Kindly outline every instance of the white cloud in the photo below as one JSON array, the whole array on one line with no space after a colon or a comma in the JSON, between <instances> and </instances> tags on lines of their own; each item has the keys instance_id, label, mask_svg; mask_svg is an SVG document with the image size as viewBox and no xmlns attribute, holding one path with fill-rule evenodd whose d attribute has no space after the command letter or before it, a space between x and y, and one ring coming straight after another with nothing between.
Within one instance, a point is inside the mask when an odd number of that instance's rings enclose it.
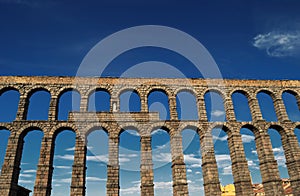
<instances>
[{"instance_id":1,"label":"white cloud","mask_svg":"<svg viewBox=\"0 0 300 196\"><path fill-rule=\"evenodd\" d=\"M202 160L199 156L199 158L194 154L186 154L188 155L184 155L184 160L188 168L200 168L202 163Z\"/></svg>"},{"instance_id":2,"label":"white cloud","mask_svg":"<svg viewBox=\"0 0 300 196\"><path fill-rule=\"evenodd\" d=\"M163 182L154 182L155 189L160 189L167 190L165 189L172 190L172 181L165 182L161 181Z\"/></svg>"},{"instance_id":3,"label":"white cloud","mask_svg":"<svg viewBox=\"0 0 300 196\"><path fill-rule=\"evenodd\" d=\"M153 161L160 162L168 163L172 161L171 156L171 154L169 153L161 153L157 154L154 154L153 157Z\"/></svg>"},{"instance_id":4,"label":"white cloud","mask_svg":"<svg viewBox=\"0 0 300 196\"><path fill-rule=\"evenodd\" d=\"M300 49L300 31L282 32L277 32L273 31L265 34L260 34L254 37L254 39L253 46L259 49L261 49L266 50L266 51L269 56L275 57L279 57L292 56L299 55Z\"/></svg>"},{"instance_id":5,"label":"white cloud","mask_svg":"<svg viewBox=\"0 0 300 196\"><path fill-rule=\"evenodd\" d=\"M64 178L60 179L53 179L54 182L59 183L71 183L71 178Z\"/></svg>"},{"instance_id":6,"label":"white cloud","mask_svg":"<svg viewBox=\"0 0 300 196\"><path fill-rule=\"evenodd\" d=\"M23 173L36 173L36 170L30 169L32 170L24 170Z\"/></svg>"},{"instance_id":7,"label":"white cloud","mask_svg":"<svg viewBox=\"0 0 300 196\"><path fill-rule=\"evenodd\" d=\"M187 173L192 173L192 169L187 169Z\"/></svg>"},{"instance_id":8,"label":"white cloud","mask_svg":"<svg viewBox=\"0 0 300 196\"><path fill-rule=\"evenodd\" d=\"M216 161L218 162L227 161L231 161L230 156L231 155L225 154L219 154L214 156L216 156Z\"/></svg>"},{"instance_id":9,"label":"white cloud","mask_svg":"<svg viewBox=\"0 0 300 196\"><path fill-rule=\"evenodd\" d=\"M215 110L211 112L211 115L217 117L223 116L225 113L224 111L220 110Z\"/></svg>"},{"instance_id":10,"label":"white cloud","mask_svg":"<svg viewBox=\"0 0 300 196\"><path fill-rule=\"evenodd\" d=\"M198 175L202 173L200 171L196 171L196 172L194 173Z\"/></svg>"},{"instance_id":11,"label":"white cloud","mask_svg":"<svg viewBox=\"0 0 300 196\"><path fill-rule=\"evenodd\" d=\"M105 181L108 179L104 178L92 177L86 177L86 181L91 182L96 182Z\"/></svg>"},{"instance_id":12,"label":"white cloud","mask_svg":"<svg viewBox=\"0 0 300 196\"><path fill-rule=\"evenodd\" d=\"M222 176L223 175L232 175L232 167L233 166L229 165L223 168Z\"/></svg>"},{"instance_id":13,"label":"white cloud","mask_svg":"<svg viewBox=\"0 0 300 196\"><path fill-rule=\"evenodd\" d=\"M29 174L25 174L21 173L20 176L20 177L29 178L33 177L33 175Z\"/></svg>"},{"instance_id":14,"label":"white cloud","mask_svg":"<svg viewBox=\"0 0 300 196\"><path fill-rule=\"evenodd\" d=\"M108 155L106 154L104 155L89 155L86 157L87 161L99 162L103 162L108 163Z\"/></svg>"},{"instance_id":15,"label":"white cloud","mask_svg":"<svg viewBox=\"0 0 300 196\"><path fill-rule=\"evenodd\" d=\"M227 135L226 135L222 137L220 137L213 135L213 139L215 140L222 141L227 141L228 137Z\"/></svg>"},{"instance_id":16,"label":"white cloud","mask_svg":"<svg viewBox=\"0 0 300 196\"><path fill-rule=\"evenodd\" d=\"M31 180L24 180L20 179L19 181L18 179L18 183L23 184L30 184L35 183Z\"/></svg>"},{"instance_id":17,"label":"white cloud","mask_svg":"<svg viewBox=\"0 0 300 196\"><path fill-rule=\"evenodd\" d=\"M60 159L66 160L70 160L73 161L74 159L74 155L66 154L64 155L56 155L55 158Z\"/></svg>"},{"instance_id":18,"label":"white cloud","mask_svg":"<svg viewBox=\"0 0 300 196\"><path fill-rule=\"evenodd\" d=\"M251 135L242 134L241 137L242 135L242 142L246 143L250 143L254 141L255 137Z\"/></svg>"},{"instance_id":19,"label":"white cloud","mask_svg":"<svg viewBox=\"0 0 300 196\"><path fill-rule=\"evenodd\" d=\"M62 169L70 169L72 167L70 166L66 166L58 165L60 166L55 166L55 168Z\"/></svg>"},{"instance_id":20,"label":"white cloud","mask_svg":"<svg viewBox=\"0 0 300 196\"><path fill-rule=\"evenodd\" d=\"M252 154L256 154L257 156L257 150L252 150L251 152Z\"/></svg>"}]
</instances>

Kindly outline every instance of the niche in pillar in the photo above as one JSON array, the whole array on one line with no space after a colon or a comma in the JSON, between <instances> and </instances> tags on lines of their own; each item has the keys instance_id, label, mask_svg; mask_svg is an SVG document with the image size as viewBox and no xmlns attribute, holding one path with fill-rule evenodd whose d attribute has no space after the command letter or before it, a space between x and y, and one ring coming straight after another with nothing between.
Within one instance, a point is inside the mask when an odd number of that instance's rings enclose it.
<instances>
[{"instance_id":1,"label":"niche in pillar","mask_svg":"<svg viewBox=\"0 0 300 196\"><path fill-rule=\"evenodd\" d=\"M20 93L15 89L4 89L0 90L0 122L11 122L15 120L18 108L19 99L20 97Z\"/></svg>"}]
</instances>

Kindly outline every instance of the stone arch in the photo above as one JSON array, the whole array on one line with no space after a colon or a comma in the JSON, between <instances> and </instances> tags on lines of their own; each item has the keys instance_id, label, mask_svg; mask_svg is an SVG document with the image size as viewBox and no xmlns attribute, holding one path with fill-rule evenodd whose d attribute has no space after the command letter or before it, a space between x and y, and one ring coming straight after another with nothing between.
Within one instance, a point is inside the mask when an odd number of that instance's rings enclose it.
<instances>
[{"instance_id":1,"label":"stone arch","mask_svg":"<svg viewBox=\"0 0 300 196\"><path fill-rule=\"evenodd\" d=\"M16 87L10 86L8 86L1 89L0 90L0 101L1 99L0 106L1 104L0 111L0 121L5 122L11 122L15 120L18 112L19 105L21 93L20 92ZM4 99L4 100L2 99L3 97Z\"/></svg>"},{"instance_id":2,"label":"stone arch","mask_svg":"<svg viewBox=\"0 0 300 196\"><path fill-rule=\"evenodd\" d=\"M229 111L226 111L226 105L225 101L226 97L224 93L221 90L217 89L209 89L207 90L206 90L203 96L205 104L205 108L208 121L213 122L221 121L223 122L228 120L227 117L227 113L229 113Z\"/></svg>"},{"instance_id":3,"label":"stone arch","mask_svg":"<svg viewBox=\"0 0 300 196\"><path fill-rule=\"evenodd\" d=\"M48 88L45 86L36 86L34 87L27 92L25 96L26 96L26 101L24 102L26 102L24 106L25 114L27 115L24 115L26 119L28 118L28 114L30 107L30 100L35 93L40 92L45 92L49 95L49 99L47 114L47 118L49 118L49 114L50 104L53 93L52 93L50 88Z\"/></svg>"},{"instance_id":4,"label":"stone arch","mask_svg":"<svg viewBox=\"0 0 300 196\"><path fill-rule=\"evenodd\" d=\"M120 107L120 111L122 111L131 112L131 108L129 107L131 107L130 96L128 99L128 107L127 109L121 108L123 106L122 103L123 99L122 101L122 95L124 95L126 93L130 92L136 95L137 95L138 100L136 100L136 101L140 102L135 104L139 104L139 107L135 110L134 111L134 112L138 112L141 111L142 106L141 95L139 91L133 88L124 88L120 90L118 94L119 103Z\"/></svg>"},{"instance_id":5,"label":"stone arch","mask_svg":"<svg viewBox=\"0 0 300 196\"><path fill-rule=\"evenodd\" d=\"M103 130L109 137L109 130L107 129L108 128L100 124L96 123L96 124L91 125L84 129L86 130L85 134L85 138L87 138L89 134L93 132L94 131L99 130Z\"/></svg>"},{"instance_id":6,"label":"stone arch","mask_svg":"<svg viewBox=\"0 0 300 196\"><path fill-rule=\"evenodd\" d=\"M60 89L59 93L57 97L56 105L55 110L55 119L58 120L66 120L63 118L64 119L59 119L61 118L60 107L62 97L67 93L72 93L71 101L71 105L72 109L74 108L72 107L77 105L74 105L74 101L73 98L76 98L76 93L79 97L77 98L79 98L78 109L76 110L74 111L79 111L80 110L81 94L79 90L70 86L69 86L61 89ZM75 110L68 110L70 111L68 112L73 111Z\"/></svg>"},{"instance_id":7,"label":"stone arch","mask_svg":"<svg viewBox=\"0 0 300 196\"><path fill-rule=\"evenodd\" d=\"M107 92L111 97L113 93L111 89L112 88L110 88L106 86L94 86L92 87L87 91L86 96L88 97L92 96L90 95L97 91L102 91Z\"/></svg>"},{"instance_id":8,"label":"stone arch","mask_svg":"<svg viewBox=\"0 0 300 196\"><path fill-rule=\"evenodd\" d=\"M242 119L239 121L244 121L244 119L245 119L251 118L248 120L252 121L251 107L249 101L251 99L250 94L246 91L242 89L235 89L229 93L230 97L233 103L233 106L236 119L239 120L238 118ZM240 105L247 108L242 108L245 110L249 110L247 111L243 111L243 114L244 113L248 113L248 117L246 115L245 117L241 115L242 112L239 112L238 107ZM244 100L244 104L235 104L235 101L243 101L242 99L246 99L246 100ZM239 97L238 100L235 100L234 97L235 95L239 95L238 94L242 95L242 97ZM245 107L245 101L246 101L247 101L247 105ZM242 109L241 107L240 110ZM248 121L247 119L246 121Z\"/></svg>"},{"instance_id":9,"label":"stone arch","mask_svg":"<svg viewBox=\"0 0 300 196\"><path fill-rule=\"evenodd\" d=\"M89 90L87 97L88 95L87 109L90 110L90 106L91 98L93 98L92 95L94 95L95 102L96 104L96 98L95 96L97 92L102 92L109 96L108 100L106 104L108 104L107 109L106 107L105 112L106 110L110 111L112 97L112 93L109 89L101 87L97 87L90 89L90 92ZM97 111L96 105L95 103L95 108L93 108Z\"/></svg>"},{"instance_id":10,"label":"stone arch","mask_svg":"<svg viewBox=\"0 0 300 196\"><path fill-rule=\"evenodd\" d=\"M179 89L176 94L176 109L177 115L179 120L198 120L199 118L198 104L197 95L193 89L187 89L181 88L183 89Z\"/></svg>"},{"instance_id":11,"label":"stone arch","mask_svg":"<svg viewBox=\"0 0 300 196\"><path fill-rule=\"evenodd\" d=\"M256 97L258 100L259 106L261 113L262 114L264 119L266 119L266 115L265 117L264 114L267 115L265 114L271 115L268 120L271 121L275 120L275 116L276 117L276 121L278 121L278 112L276 112L276 106L275 102L276 98L276 95L272 90L268 89L260 89L256 91ZM266 105L266 103L260 103L260 99L258 99L258 96L261 95L263 96L264 94L268 96L265 97L265 99L269 99L270 98L272 102L272 106L271 105L269 106L273 108L270 108L270 109L268 113L265 111L266 112L262 112L267 109L265 109ZM271 104L271 102L269 103L267 101L267 105L268 104ZM271 109L272 112L270 112Z\"/></svg>"},{"instance_id":12,"label":"stone arch","mask_svg":"<svg viewBox=\"0 0 300 196\"><path fill-rule=\"evenodd\" d=\"M223 103L226 98L226 95L221 89L217 88L210 88L206 89L203 93L203 96L206 96L204 95L210 92L212 92L218 94L223 99Z\"/></svg>"}]
</instances>

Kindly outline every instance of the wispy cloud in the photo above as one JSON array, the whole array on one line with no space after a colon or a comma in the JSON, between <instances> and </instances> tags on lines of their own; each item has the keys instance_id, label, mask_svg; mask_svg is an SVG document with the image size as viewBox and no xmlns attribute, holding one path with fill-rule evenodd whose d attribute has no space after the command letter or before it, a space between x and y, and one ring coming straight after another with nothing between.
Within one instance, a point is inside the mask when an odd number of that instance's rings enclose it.
<instances>
[{"instance_id":1,"label":"wispy cloud","mask_svg":"<svg viewBox=\"0 0 300 196\"><path fill-rule=\"evenodd\" d=\"M215 110L211 112L211 115L217 117L223 116L225 113L224 111L220 110Z\"/></svg>"},{"instance_id":2,"label":"wispy cloud","mask_svg":"<svg viewBox=\"0 0 300 196\"><path fill-rule=\"evenodd\" d=\"M251 135L242 134L241 136L242 138L242 142L246 143L250 143L254 141L255 137Z\"/></svg>"},{"instance_id":3,"label":"wispy cloud","mask_svg":"<svg viewBox=\"0 0 300 196\"><path fill-rule=\"evenodd\" d=\"M258 34L258 35L254 37L253 46L259 49L264 50L266 51L269 56L274 57L296 56L300 54L300 31L283 32L279 32L273 31L268 33L262 34Z\"/></svg>"}]
</instances>

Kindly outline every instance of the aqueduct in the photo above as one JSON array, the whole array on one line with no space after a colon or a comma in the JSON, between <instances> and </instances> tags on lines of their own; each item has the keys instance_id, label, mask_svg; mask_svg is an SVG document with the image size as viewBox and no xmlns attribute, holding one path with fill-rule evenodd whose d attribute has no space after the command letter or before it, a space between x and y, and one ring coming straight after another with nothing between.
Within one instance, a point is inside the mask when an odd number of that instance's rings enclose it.
<instances>
[{"instance_id":1,"label":"aqueduct","mask_svg":"<svg viewBox=\"0 0 300 196\"><path fill-rule=\"evenodd\" d=\"M188 186L186 174L186 167L183 156L181 131L189 126L195 128L200 137L204 186L205 196L221 195L218 170L213 147L213 141L210 131L216 127L221 127L227 132L236 195L253 195L251 178L239 130L244 127L248 128L254 133L262 180L266 194L270 196L284 195L280 177L267 129L274 128L280 133L291 183L294 195L300 195L300 150L297 139L294 133L295 128L300 127L300 122L294 122L289 119L282 98L282 93L290 91L295 97L300 108L300 81L239 80L199 79L162 79L122 78L86 78L64 77L34 77L0 76L0 95L7 90L14 89L20 93L20 98L16 118L13 122L0 123L0 128L4 128L10 131L10 135L0 179L0 196L16 196L17 194L24 135L31 128L36 128L42 130L44 134L42 142L33 195L38 196L51 196L51 182L53 170L54 141L56 136L61 129L67 128L73 130L76 134L76 141L71 186L71 195L76 196L85 195L86 156L86 134L91 130L99 127L107 131L109 139L109 159L107 167L107 180L106 185L107 195L114 196L119 195L119 162L118 158L119 136L123 129L134 126L140 135L141 155L140 171L141 179L141 195L154 195L153 168L151 152L151 131L158 127L167 130L170 136L172 163L173 195L188 195ZM35 91L43 89L50 93L51 97L48 120L26 120L29 98ZM182 91L190 91L196 98L199 120L179 120L176 108L176 94ZM205 93L211 91L217 92L222 96L226 113L226 122L209 122L206 114L204 97ZM57 119L57 107L61 94L70 89L78 91L81 96L80 112L70 112L68 120L62 121ZM149 112L147 102L148 94L154 90L160 90L167 93L170 113L170 120L160 120L157 112ZM87 111L88 97L96 89L105 89L110 95L110 111L93 113ZM240 92L247 97L252 119L252 121L246 122L237 121L235 116L233 103L231 97L234 92ZM134 90L140 97L141 110L137 112L120 112L119 94L127 89ZM267 122L263 118L256 95L262 91L268 93L272 98L278 122Z\"/></svg>"}]
</instances>

